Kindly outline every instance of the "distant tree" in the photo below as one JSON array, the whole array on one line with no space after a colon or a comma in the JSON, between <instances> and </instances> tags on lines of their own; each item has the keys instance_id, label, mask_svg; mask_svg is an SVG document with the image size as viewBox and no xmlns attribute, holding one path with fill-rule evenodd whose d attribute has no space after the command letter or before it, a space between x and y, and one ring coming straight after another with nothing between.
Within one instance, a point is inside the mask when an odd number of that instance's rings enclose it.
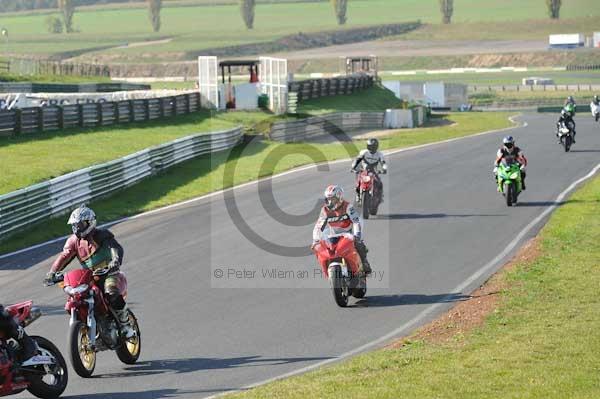
<instances>
[{"instance_id":1,"label":"distant tree","mask_svg":"<svg viewBox=\"0 0 600 399\"><path fill-rule=\"evenodd\" d=\"M161 26L160 13L162 5L162 0L147 0L148 4L149 17L151 22L152 26L154 32L158 32Z\"/></svg>"},{"instance_id":2,"label":"distant tree","mask_svg":"<svg viewBox=\"0 0 600 399\"><path fill-rule=\"evenodd\" d=\"M255 8L256 0L240 0L240 11L245 24L248 29L253 29L254 19L255 14L254 10Z\"/></svg>"},{"instance_id":3,"label":"distant tree","mask_svg":"<svg viewBox=\"0 0 600 399\"><path fill-rule=\"evenodd\" d=\"M53 15L50 15L46 17L45 22L46 28L49 33L62 33L63 31L63 24L60 18L57 17Z\"/></svg>"},{"instance_id":4,"label":"distant tree","mask_svg":"<svg viewBox=\"0 0 600 399\"><path fill-rule=\"evenodd\" d=\"M562 3L562 0L546 0L546 5L547 5L550 18L555 19L559 19L559 14Z\"/></svg>"},{"instance_id":5,"label":"distant tree","mask_svg":"<svg viewBox=\"0 0 600 399\"><path fill-rule=\"evenodd\" d=\"M331 2L334 8L334 12L335 12L338 25L343 25L345 24L347 19L346 17L348 0L331 0Z\"/></svg>"},{"instance_id":6,"label":"distant tree","mask_svg":"<svg viewBox=\"0 0 600 399\"><path fill-rule=\"evenodd\" d=\"M66 32L69 33L73 32L73 16L75 9L74 0L58 0L58 5L63 17L63 20Z\"/></svg>"},{"instance_id":7,"label":"distant tree","mask_svg":"<svg viewBox=\"0 0 600 399\"><path fill-rule=\"evenodd\" d=\"M453 4L454 0L439 0L441 13L442 13L442 22L445 24L450 24L453 13Z\"/></svg>"}]
</instances>

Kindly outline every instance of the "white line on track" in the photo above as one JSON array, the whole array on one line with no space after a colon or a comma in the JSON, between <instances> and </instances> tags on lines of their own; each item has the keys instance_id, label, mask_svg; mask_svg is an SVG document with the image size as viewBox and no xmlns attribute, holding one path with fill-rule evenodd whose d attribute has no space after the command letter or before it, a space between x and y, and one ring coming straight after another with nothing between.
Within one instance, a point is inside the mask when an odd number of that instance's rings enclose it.
<instances>
[{"instance_id":1,"label":"white line on track","mask_svg":"<svg viewBox=\"0 0 600 399\"><path fill-rule=\"evenodd\" d=\"M100 227L109 227L116 224L163 212L178 207L203 200L223 193L232 190L237 190L257 184L269 179L273 180L291 174L317 167L320 164L311 164L260 179L245 183L223 190L216 191L208 194L156 209L116 220L99 226ZM510 121L517 125L506 128L487 131L471 135L420 145L393 150L383 151L387 155L393 155L399 153L457 141L479 136L528 126L527 122L520 124L512 117L508 117ZM63 236L48 241L25 248L6 254L0 256L0 260L37 249L51 244L65 240L69 236ZM335 164L348 161L350 157L338 160L325 162L321 164Z\"/></svg>"},{"instance_id":2,"label":"white line on track","mask_svg":"<svg viewBox=\"0 0 600 399\"><path fill-rule=\"evenodd\" d=\"M586 175L572 183L571 185L558 195L554 204L550 205L539 215L533 220L505 247L503 251L452 290L452 293L440 299L438 303L431 305L413 318L401 326L387 334L375 340L340 355L334 358L329 359L283 374L258 382L248 385L239 389L221 393L207 397L206 399L216 398L231 393L246 390L278 380L307 372L334 362L338 362L344 359L376 347L385 343L393 338L406 334L415 328L440 308L449 305L444 301L450 298L457 293L462 292L472 284L498 265L510 252L514 250L524 237L556 208L566 196L580 184L592 177L600 170L600 162Z\"/></svg>"}]
</instances>

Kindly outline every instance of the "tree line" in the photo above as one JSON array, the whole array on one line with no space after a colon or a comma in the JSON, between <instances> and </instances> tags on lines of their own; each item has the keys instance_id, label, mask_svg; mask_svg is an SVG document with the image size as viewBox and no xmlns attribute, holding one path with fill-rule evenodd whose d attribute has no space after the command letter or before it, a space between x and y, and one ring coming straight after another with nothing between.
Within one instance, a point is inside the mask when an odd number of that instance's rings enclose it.
<instances>
[{"instance_id":1,"label":"tree line","mask_svg":"<svg viewBox=\"0 0 600 399\"><path fill-rule=\"evenodd\" d=\"M76 6L84 5L123 2L135 2L140 0L0 0L0 12L24 10L38 8L59 8L61 19L54 16L47 17L46 22L49 32L58 33L65 32L69 33L74 31L73 24L73 18ZM254 25L256 0L238 0L242 19L247 29L253 29ZM162 0L146 0L149 19L153 32L159 32L161 25L160 13L162 8ZM339 25L344 25L347 21L348 0L330 0L336 20ZM454 0L438 0L443 24L450 24L454 11ZM559 19L562 0L544 0L551 19Z\"/></svg>"}]
</instances>

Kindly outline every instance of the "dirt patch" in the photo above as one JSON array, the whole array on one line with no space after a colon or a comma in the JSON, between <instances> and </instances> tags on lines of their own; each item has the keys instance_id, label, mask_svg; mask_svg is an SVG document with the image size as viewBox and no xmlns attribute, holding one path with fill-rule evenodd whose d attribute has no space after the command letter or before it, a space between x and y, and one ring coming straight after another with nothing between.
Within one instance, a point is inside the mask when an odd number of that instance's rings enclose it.
<instances>
[{"instance_id":1,"label":"dirt patch","mask_svg":"<svg viewBox=\"0 0 600 399\"><path fill-rule=\"evenodd\" d=\"M535 237L526 243L519 251L516 256L512 259L498 272L491 277L486 283L476 290L465 300L459 303L447 312L428 324L422 327L412 335L401 339L389 345L387 349L399 349L411 341L423 341L436 344L447 343L457 336L465 335L477 327L482 325L489 314L493 313L498 306L501 299L499 294L508 287L508 283L504 277L507 271L514 269L517 264L531 262L541 255L541 245L539 237Z\"/></svg>"}]
</instances>

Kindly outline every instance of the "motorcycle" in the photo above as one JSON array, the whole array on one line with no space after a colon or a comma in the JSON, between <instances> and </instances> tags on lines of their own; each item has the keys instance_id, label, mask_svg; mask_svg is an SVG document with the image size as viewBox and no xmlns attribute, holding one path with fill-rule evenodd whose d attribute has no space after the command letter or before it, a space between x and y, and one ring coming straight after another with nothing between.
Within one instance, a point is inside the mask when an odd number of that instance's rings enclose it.
<instances>
[{"instance_id":1,"label":"motorcycle","mask_svg":"<svg viewBox=\"0 0 600 399\"><path fill-rule=\"evenodd\" d=\"M600 120L600 105L596 105L594 102L591 102L590 107L592 114L596 123L597 122Z\"/></svg>"},{"instance_id":2,"label":"motorcycle","mask_svg":"<svg viewBox=\"0 0 600 399\"><path fill-rule=\"evenodd\" d=\"M322 270L323 275L329 280L330 284L336 304L341 307L346 307L350 296L357 298L363 298L367 291L366 276L360 272L361 259L354 246L354 237L348 233L342 233L340 234L331 234L321 240L313 249Z\"/></svg>"},{"instance_id":3,"label":"motorcycle","mask_svg":"<svg viewBox=\"0 0 600 399\"><path fill-rule=\"evenodd\" d=\"M4 333L0 331L0 396L16 395L26 389L35 396L44 399L59 398L66 388L68 381L68 373L66 363L58 348L49 340L40 336L30 336L39 346L39 354L34 360L33 364L21 366L22 360L21 348L17 341L7 338ZM8 306L5 309L21 327L27 327L41 316L41 311L37 308L32 306L32 300Z\"/></svg>"},{"instance_id":4,"label":"motorcycle","mask_svg":"<svg viewBox=\"0 0 600 399\"><path fill-rule=\"evenodd\" d=\"M498 167L497 174L498 191L505 197L507 206L512 206L516 205L518 196L522 192L521 166L514 158L506 157L502 161Z\"/></svg>"},{"instance_id":5,"label":"motorcycle","mask_svg":"<svg viewBox=\"0 0 600 399\"><path fill-rule=\"evenodd\" d=\"M98 282L107 275L110 269L108 267L94 270L86 269L75 269L65 274L57 273L53 282L63 288L68 297L65 307L66 312L70 315L68 339L68 346L73 367L76 373L81 377L88 378L92 376L96 365L96 353L100 351L114 350L120 361L128 365L135 364L140 356L141 348L141 336L138 322L133 312L129 309L129 319L135 334L132 338L126 339L121 333L117 317L110 307L106 297Z\"/></svg>"},{"instance_id":6,"label":"motorcycle","mask_svg":"<svg viewBox=\"0 0 600 399\"><path fill-rule=\"evenodd\" d=\"M378 208L382 201L382 194L380 187L381 183L378 174L373 167L362 170L358 175L357 183L358 189L358 198L357 205L361 208L363 219L369 219L369 215L377 215ZM381 173L385 173L385 169L384 171Z\"/></svg>"},{"instance_id":7,"label":"motorcycle","mask_svg":"<svg viewBox=\"0 0 600 399\"><path fill-rule=\"evenodd\" d=\"M573 122L560 122L558 129L558 134L560 142L563 145L565 152L569 152L573 141Z\"/></svg>"}]
</instances>

